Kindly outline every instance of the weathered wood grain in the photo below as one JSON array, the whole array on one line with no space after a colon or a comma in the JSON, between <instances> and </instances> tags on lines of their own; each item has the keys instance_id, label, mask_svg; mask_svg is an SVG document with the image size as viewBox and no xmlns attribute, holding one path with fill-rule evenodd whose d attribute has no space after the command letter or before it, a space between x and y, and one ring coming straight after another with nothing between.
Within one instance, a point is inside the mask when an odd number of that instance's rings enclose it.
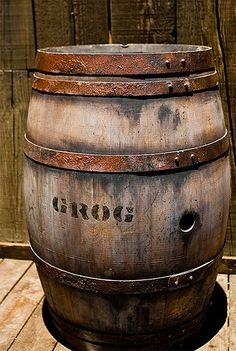
<instances>
[{"instance_id":1,"label":"weathered wood grain","mask_svg":"<svg viewBox=\"0 0 236 351\"><path fill-rule=\"evenodd\" d=\"M12 243L0 242L0 257L4 258L22 260L32 260L33 258L30 248L29 244L27 243L23 244L17 243ZM232 256L223 256L222 261L219 268L219 273L224 274L235 274L236 272L236 257ZM0 263L4 260L0 259Z\"/></svg>"},{"instance_id":2,"label":"weathered wood grain","mask_svg":"<svg viewBox=\"0 0 236 351\"><path fill-rule=\"evenodd\" d=\"M63 344L58 343L53 351L68 351L69 349L62 345Z\"/></svg>"},{"instance_id":3,"label":"weathered wood grain","mask_svg":"<svg viewBox=\"0 0 236 351\"><path fill-rule=\"evenodd\" d=\"M232 176L231 183L232 190L231 205L228 222L227 231L227 238L225 250L225 255L232 256L236 256L236 168L233 162L232 157L232 151L231 154L231 172Z\"/></svg>"},{"instance_id":4,"label":"weathered wood grain","mask_svg":"<svg viewBox=\"0 0 236 351\"><path fill-rule=\"evenodd\" d=\"M228 118L228 113L226 89L226 84L225 69L223 61L223 54L218 34L217 11L216 2L212 0L178 0L176 3L177 39L177 43L188 44L206 45L212 47L214 56L216 60L216 64L219 75L219 79L221 91L221 97L223 101L223 106L226 117ZM208 16L210 12L211 16Z\"/></svg>"},{"instance_id":5,"label":"weathered wood grain","mask_svg":"<svg viewBox=\"0 0 236 351\"><path fill-rule=\"evenodd\" d=\"M30 248L29 243L16 243L0 242L0 257L3 258L7 258L21 260L32 260L33 257L32 256Z\"/></svg>"},{"instance_id":6,"label":"weathered wood grain","mask_svg":"<svg viewBox=\"0 0 236 351\"><path fill-rule=\"evenodd\" d=\"M14 341L12 345L8 350L11 351L20 351L18 350L27 351L50 351L54 350L54 348L57 342L47 330L42 318L42 301L32 314L26 324L20 332L16 339Z\"/></svg>"},{"instance_id":7,"label":"weathered wood grain","mask_svg":"<svg viewBox=\"0 0 236 351\"><path fill-rule=\"evenodd\" d=\"M227 88L226 92L227 94L229 111L230 113L230 122L232 139L234 147L234 163L236 156L236 106L235 102L236 84L236 44L235 37L236 23L236 19L235 0L229 0L225 1L223 0L219 0L217 2L218 6L217 11L219 38L222 46L225 69Z\"/></svg>"},{"instance_id":8,"label":"weathered wood grain","mask_svg":"<svg viewBox=\"0 0 236 351\"><path fill-rule=\"evenodd\" d=\"M34 162L27 158L25 164L25 192L26 208L33 249L44 261L37 259L40 276L48 303L55 313L73 326L65 337L72 348L80 349L80 341L72 338L76 327L111 335L143 335L170 328L174 325L181 325L202 312L209 301L215 282L215 267L198 281L196 277L193 283L175 291L160 291L150 299L150 294L123 294L129 286L116 291L116 299L111 296L103 279L122 279L135 280L177 274L199 266L217 256L223 246L229 206L229 164L227 158L223 157L195 169L181 169L177 172L132 174L128 173L78 172L65 169L56 169ZM214 89L196 94L163 98L90 97L49 95L35 91L32 98L27 127L27 138L34 143L51 149L104 154L134 154L186 149L216 140L225 133L224 118L219 103L219 94ZM96 295L84 284L70 287L68 275L45 268L45 262L70 272L100 279L96 286ZM187 224L187 230L180 229L184 214L189 213L191 225ZM63 322L57 320L58 327ZM120 345L117 339L117 350ZM133 342L128 346L135 347Z\"/></svg>"},{"instance_id":9,"label":"weathered wood grain","mask_svg":"<svg viewBox=\"0 0 236 351\"><path fill-rule=\"evenodd\" d=\"M35 47L34 39L33 20L32 4L31 0L20 0L16 1L12 0L1 0L0 23L0 69L25 69L32 68L34 63Z\"/></svg>"},{"instance_id":10,"label":"weathered wood grain","mask_svg":"<svg viewBox=\"0 0 236 351\"><path fill-rule=\"evenodd\" d=\"M109 34L108 29L109 22L108 9L108 2L105 0L73 0L73 9L75 28L75 40L76 44L101 44L108 43L109 37L108 39Z\"/></svg>"},{"instance_id":11,"label":"weathered wood grain","mask_svg":"<svg viewBox=\"0 0 236 351\"><path fill-rule=\"evenodd\" d=\"M232 351L236 350L236 333L235 335L236 327L236 275L230 275L229 278L229 289L230 287L229 294L229 350Z\"/></svg>"},{"instance_id":12,"label":"weathered wood grain","mask_svg":"<svg viewBox=\"0 0 236 351\"><path fill-rule=\"evenodd\" d=\"M176 3L177 36L177 43L186 43L207 45L212 47L216 61L216 65L219 77L221 97L227 126L230 131L232 123L231 109L229 108L228 101L228 82L226 66L228 67L229 61L232 63L229 58L234 51L234 46L232 46L233 50L230 54L230 40L227 44L228 51L226 53L221 40L221 31L218 20L218 11L217 2L212 0L195 0L191 1L187 0L178 0ZM232 174L232 186L233 190L232 199L232 203L230 213L230 218L228 223L226 244L224 253L227 255L236 255L236 210L235 171L233 159L233 147L231 143L231 164L233 169ZM232 95L233 80L233 76L231 79L231 93ZM224 26L233 25L230 21ZM225 59L227 55L227 66ZM228 10L233 8L229 6ZM188 16L190 12L192 16Z\"/></svg>"},{"instance_id":13,"label":"weathered wood grain","mask_svg":"<svg viewBox=\"0 0 236 351\"><path fill-rule=\"evenodd\" d=\"M14 170L13 145L13 123L12 100L12 72L6 72L1 74L0 75L0 89L3 93L2 97L0 100L0 121L1 125L0 134L0 162L2 166L0 174L0 206L1 214L0 219L1 237L1 241L6 240L13 240L15 233L15 220L14 209L12 212L12 206L14 206L15 200L15 196L13 191L14 187L14 182L13 178Z\"/></svg>"},{"instance_id":14,"label":"weathered wood grain","mask_svg":"<svg viewBox=\"0 0 236 351\"><path fill-rule=\"evenodd\" d=\"M15 260L5 259L0 265L0 304L12 288L17 284L18 280L22 277L25 272L30 266L33 263L29 261L20 261L20 262Z\"/></svg>"},{"instance_id":15,"label":"weathered wood grain","mask_svg":"<svg viewBox=\"0 0 236 351\"><path fill-rule=\"evenodd\" d=\"M16 286L12 289L11 293L7 296L0 306L0 351L6 351L10 347L13 341L19 333L22 328L22 326L26 323L32 312L37 306L42 298L43 294L42 288L40 283L38 277L34 264L26 273Z\"/></svg>"},{"instance_id":16,"label":"weathered wood grain","mask_svg":"<svg viewBox=\"0 0 236 351\"><path fill-rule=\"evenodd\" d=\"M236 274L236 257L234 256L223 256L219 271L219 273L230 274Z\"/></svg>"},{"instance_id":17,"label":"weathered wood grain","mask_svg":"<svg viewBox=\"0 0 236 351\"><path fill-rule=\"evenodd\" d=\"M72 12L73 13L72 0L33 0L34 8L35 30L36 45L38 49L39 48L51 46L57 46L70 45L74 44L74 28Z\"/></svg>"},{"instance_id":18,"label":"weathered wood grain","mask_svg":"<svg viewBox=\"0 0 236 351\"><path fill-rule=\"evenodd\" d=\"M25 221L22 197L22 176L23 170L22 166L23 160L23 137L25 126L29 97L29 80L27 71L9 71L3 72L0 76L0 89L2 93L2 97L0 100L0 121L1 125L0 134L0 160L1 164L0 181L0 209L1 213L0 220L0 241L8 241L23 242L27 240L28 236Z\"/></svg>"},{"instance_id":19,"label":"weathered wood grain","mask_svg":"<svg viewBox=\"0 0 236 351\"><path fill-rule=\"evenodd\" d=\"M175 43L175 0L171 0L167 1L163 0L148 0L150 1L142 0L119 0L121 1L111 0L111 34L113 43Z\"/></svg>"},{"instance_id":20,"label":"weathered wood grain","mask_svg":"<svg viewBox=\"0 0 236 351\"><path fill-rule=\"evenodd\" d=\"M224 1L220 0L217 2L218 6L218 17L218 31L223 53L226 81L226 90L229 113L229 127L231 131L232 145L232 152L231 156L232 160L232 196L230 216L229 215L228 231L230 239L227 244L228 255L236 255L236 167L236 106L235 102L236 86L236 43L235 39L236 23L236 17L235 4L234 0Z\"/></svg>"}]
</instances>

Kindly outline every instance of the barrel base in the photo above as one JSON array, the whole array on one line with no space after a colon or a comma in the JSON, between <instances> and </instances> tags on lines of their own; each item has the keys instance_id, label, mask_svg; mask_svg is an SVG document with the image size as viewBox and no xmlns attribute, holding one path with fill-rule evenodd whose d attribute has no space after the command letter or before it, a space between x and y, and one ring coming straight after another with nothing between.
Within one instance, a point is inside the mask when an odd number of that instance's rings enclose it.
<instances>
[{"instance_id":1,"label":"barrel base","mask_svg":"<svg viewBox=\"0 0 236 351\"><path fill-rule=\"evenodd\" d=\"M149 351L156 351L160 349L168 349L172 346L183 341L199 331L203 325L207 312L208 307L196 317L190 321L175 328L161 331L161 332L155 334L139 335L117 335L105 334L84 330L75 325L64 320L52 311L45 298L44 302L43 311L44 322L50 333L60 342L71 350L88 351L123 351L128 349L132 350Z\"/></svg>"}]
</instances>

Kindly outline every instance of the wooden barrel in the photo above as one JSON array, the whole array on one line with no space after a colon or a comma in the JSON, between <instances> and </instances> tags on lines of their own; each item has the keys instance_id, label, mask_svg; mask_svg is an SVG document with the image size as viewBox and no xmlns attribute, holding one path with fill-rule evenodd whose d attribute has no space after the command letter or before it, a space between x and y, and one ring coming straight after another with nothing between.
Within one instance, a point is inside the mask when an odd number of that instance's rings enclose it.
<instances>
[{"instance_id":1,"label":"wooden barrel","mask_svg":"<svg viewBox=\"0 0 236 351\"><path fill-rule=\"evenodd\" d=\"M33 92L30 104L25 141L25 204L31 245L46 298L51 320L60 336L70 348L82 350L118 350L130 348L137 350L157 350L189 336L201 326L213 291L225 238L230 196L230 172L227 131L225 126L211 49L207 47L179 45L109 45L75 46L43 49L38 51L36 61L37 71L34 75Z\"/></svg>"}]
</instances>

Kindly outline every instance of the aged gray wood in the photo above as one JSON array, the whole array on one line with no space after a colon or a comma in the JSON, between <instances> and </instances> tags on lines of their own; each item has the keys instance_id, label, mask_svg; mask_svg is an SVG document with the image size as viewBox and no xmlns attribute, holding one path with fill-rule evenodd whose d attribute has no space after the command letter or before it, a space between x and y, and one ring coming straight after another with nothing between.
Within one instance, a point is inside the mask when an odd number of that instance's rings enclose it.
<instances>
[{"instance_id":1,"label":"aged gray wood","mask_svg":"<svg viewBox=\"0 0 236 351\"><path fill-rule=\"evenodd\" d=\"M108 17L109 19L108 10L108 1L104 0L73 0L73 10L75 30L75 44L101 44L108 43Z\"/></svg>"},{"instance_id":2,"label":"aged gray wood","mask_svg":"<svg viewBox=\"0 0 236 351\"><path fill-rule=\"evenodd\" d=\"M235 4L234 0L222 1L224 0L220 0L216 3L218 4L219 28L218 26L219 37L221 41L221 45L223 53L223 61L225 68L225 73L226 77L228 105L229 110L230 114L230 124L232 136L232 140L234 149L234 165L236 165L236 107L235 102L236 80L236 44L235 40L236 18L236 12L234 9ZM236 216L234 219L234 231L236 234Z\"/></svg>"},{"instance_id":3,"label":"aged gray wood","mask_svg":"<svg viewBox=\"0 0 236 351\"><path fill-rule=\"evenodd\" d=\"M110 1L111 7L111 34L113 43L175 43L175 0L166 1L164 0L159 1L155 0L146 1L144 0L119 0L121 1L112 0Z\"/></svg>"},{"instance_id":4,"label":"aged gray wood","mask_svg":"<svg viewBox=\"0 0 236 351\"><path fill-rule=\"evenodd\" d=\"M34 64L35 47L34 38L33 17L32 4L32 0L1 0L0 23L0 69L28 69L33 68Z\"/></svg>"},{"instance_id":5,"label":"aged gray wood","mask_svg":"<svg viewBox=\"0 0 236 351\"><path fill-rule=\"evenodd\" d=\"M227 113L232 111L232 106L229 112L229 89L230 91L230 101L232 101L234 81L233 54L235 45L230 43L233 39L232 35L235 31L235 27L231 25L233 21L234 11L231 11L232 7L228 1L226 5L219 1L220 11L220 21L218 21L218 10L216 1L208 0L177 0L176 5L177 35L177 43L187 43L207 45L212 47L216 61L216 67L219 74L219 78L221 97L227 126L230 131L232 124L233 117ZM236 215L235 164L233 158L233 146L231 142L231 164L233 169L232 174L232 203L229 218L226 242L224 253L227 256L236 256L236 241L235 237L236 229ZM225 38L225 31L230 34ZM230 70L230 77L225 74ZM229 82L230 88L227 87ZM234 132L231 128L233 134Z\"/></svg>"},{"instance_id":6,"label":"aged gray wood","mask_svg":"<svg viewBox=\"0 0 236 351\"><path fill-rule=\"evenodd\" d=\"M47 330L42 318L42 301L34 311L16 338L11 346L8 350L11 351L20 351L18 350L27 351L49 351L53 350L57 342Z\"/></svg>"},{"instance_id":7,"label":"aged gray wood","mask_svg":"<svg viewBox=\"0 0 236 351\"><path fill-rule=\"evenodd\" d=\"M229 177L230 173L228 157L223 156L213 162L189 169L180 168L179 172L154 173L125 173L79 172L45 166L26 158L25 169L26 180L24 189L31 242L36 254L45 261L68 272L101 279L137 280L176 274L199 267L217 256L221 251L224 244L229 205L230 192ZM149 98L63 96L34 92L31 102L27 127L27 140L50 149L95 154L144 154L194 148L216 141L225 134L225 123L218 92L214 89L187 95ZM202 279L186 285L185 289L179 289L173 294L167 290L152 296L144 294L126 294L125 288L113 299L99 279L94 288L78 285L76 289L72 288L65 273L46 270L38 265L40 276L49 305L58 316L72 325L70 333L78 326L83 329L111 335L143 335L170 328L169 322L179 326L185 323L191 324L191 318L201 313L209 302L216 278L215 267ZM194 218L193 223L187 231L181 229L181 217L190 212ZM130 310L134 310L130 324ZM80 340L74 341L78 349ZM108 54L107 61L112 57ZM73 339L68 335L68 341ZM138 306L142 306L141 313Z\"/></svg>"},{"instance_id":8,"label":"aged gray wood","mask_svg":"<svg viewBox=\"0 0 236 351\"><path fill-rule=\"evenodd\" d=\"M58 343L53 351L65 351L69 350L69 349L62 345L63 344Z\"/></svg>"},{"instance_id":9,"label":"aged gray wood","mask_svg":"<svg viewBox=\"0 0 236 351\"><path fill-rule=\"evenodd\" d=\"M24 213L22 197L23 147L23 136L25 128L30 89L30 80L26 71L9 71L0 73L0 90L3 92L0 101L0 121L1 125L0 134L0 160L1 164L0 181L0 209L1 213L0 220L0 242L8 241L23 242L28 240L28 235L26 227Z\"/></svg>"},{"instance_id":10,"label":"aged gray wood","mask_svg":"<svg viewBox=\"0 0 236 351\"><path fill-rule=\"evenodd\" d=\"M71 45L75 43L74 34L73 11L72 0L47 0L46 2L43 0L32 0L34 5L35 25L35 32L36 42L37 48L52 46L56 46Z\"/></svg>"},{"instance_id":11,"label":"aged gray wood","mask_svg":"<svg viewBox=\"0 0 236 351\"><path fill-rule=\"evenodd\" d=\"M15 285L22 277L25 272L30 266L33 263L30 261L19 261L21 262L14 260L6 259L1 262L0 267L0 304Z\"/></svg>"},{"instance_id":12,"label":"aged gray wood","mask_svg":"<svg viewBox=\"0 0 236 351\"><path fill-rule=\"evenodd\" d=\"M15 259L20 260L32 260L32 254L30 248L29 243L14 243L4 242L0 242L0 257L5 258Z\"/></svg>"},{"instance_id":13,"label":"aged gray wood","mask_svg":"<svg viewBox=\"0 0 236 351\"><path fill-rule=\"evenodd\" d=\"M235 103L236 79L236 44L235 40L236 20L236 11L232 10L235 5L234 0L224 1L221 0L217 2L218 6L218 30L223 57L223 62L225 69L227 102L229 111L229 128L231 131L232 147L231 151L232 177L232 193L231 208L228 225L228 236L227 245L225 251L229 255L236 256L236 107Z\"/></svg>"},{"instance_id":14,"label":"aged gray wood","mask_svg":"<svg viewBox=\"0 0 236 351\"><path fill-rule=\"evenodd\" d=\"M4 300L0 306L0 350L5 351L9 348L32 313L32 312L37 306L42 298L43 294L42 288L40 283L38 277L34 264L26 273L20 281L14 287L11 292Z\"/></svg>"}]
</instances>

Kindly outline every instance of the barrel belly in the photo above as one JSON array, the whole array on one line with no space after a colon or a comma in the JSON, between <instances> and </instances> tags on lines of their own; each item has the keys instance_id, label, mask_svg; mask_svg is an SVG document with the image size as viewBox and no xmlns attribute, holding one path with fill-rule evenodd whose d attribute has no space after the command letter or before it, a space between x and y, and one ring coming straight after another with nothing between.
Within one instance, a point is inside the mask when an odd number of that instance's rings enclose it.
<instances>
[{"instance_id":1,"label":"barrel belly","mask_svg":"<svg viewBox=\"0 0 236 351\"><path fill-rule=\"evenodd\" d=\"M228 153L228 140L217 83L209 48L189 46L130 46L132 50L124 55L120 46L94 46L95 53L91 56L91 47L52 48L38 51L37 63L40 73L35 73L25 138L24 188L26 214L32 250L46 298L45 307L52 324L63 342L72 349L117 351L131 347L141 351L154 351L158 347L164 348L191 335L201 327L213 292L224 245L230 199L230 165ZM115 60L122 68L120 74L111 74L110 60ZM95 67L92 63L96 54L101 66ZM63 66L65 50L68 50L68 64ZM141 62L146 65L142 74ZM137 65L129 66L129 59Z\"/></svg>"},{"instance_id":2,"label":"barrel belly","mask_svg":"<svg viewBox=\"0 0 236 351\"><path fill-rule=\"evenodd\" d=\"M228 156L214 162L200 167L196 170L188 170L174 173L154 175L136 174L103 174L87 173L56 169L45 167L27 159L25 173L25 194L28 212L28 224L32 246L38 254L51 264L66 270L83 275L107 279L141 279L180 273L203 264L217 256L223 248L225 238L223 234L226 228L230 194L228 179L230 172ZM186 229L180 227L183 220L187 220ZM192 230L188 230L193 225Z\"/></svg>"}]
</instances>

